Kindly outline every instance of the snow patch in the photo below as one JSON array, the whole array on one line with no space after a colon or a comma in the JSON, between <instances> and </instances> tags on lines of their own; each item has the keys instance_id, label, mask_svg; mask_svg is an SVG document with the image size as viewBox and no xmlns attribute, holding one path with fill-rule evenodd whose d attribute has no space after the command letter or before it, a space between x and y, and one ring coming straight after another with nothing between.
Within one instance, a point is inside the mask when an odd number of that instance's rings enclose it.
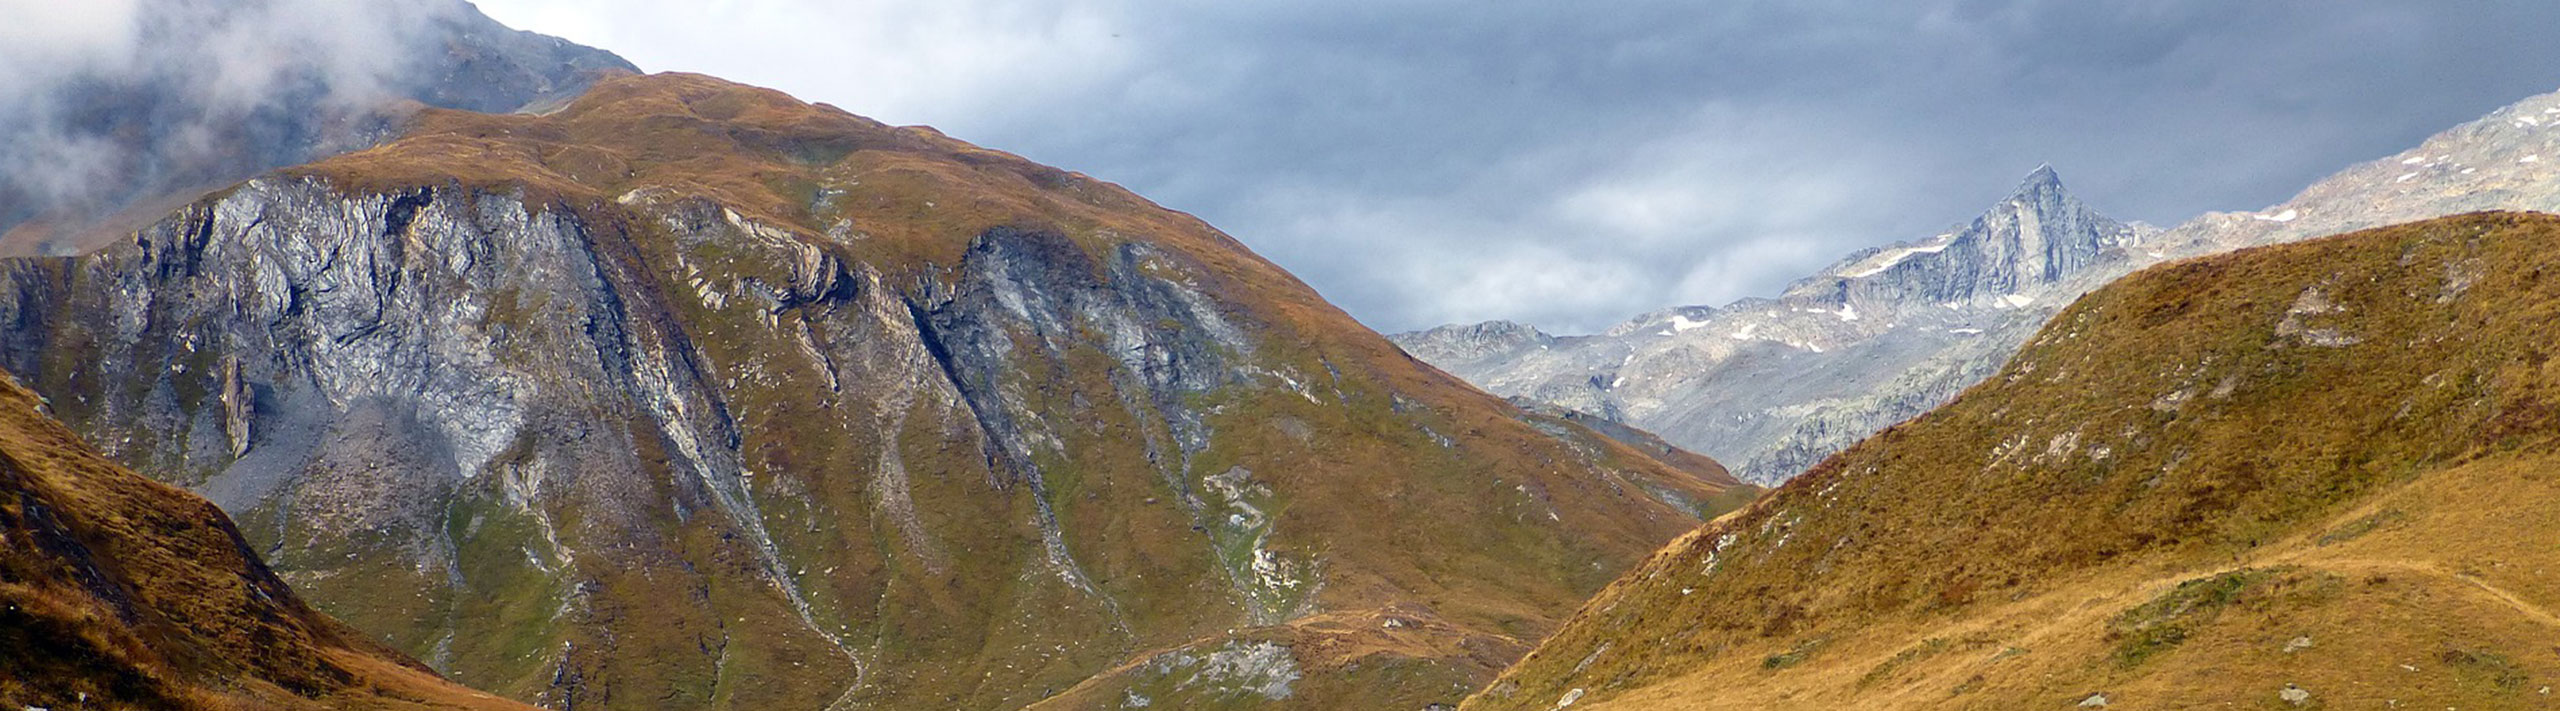
<instances>
[{"instance_id":1,"label":"snow patch","mask_svg":"<svg viewBox=\"0 0 2560 711\"><path fill-rule=\"evenodd\" d=\"M2423 163L2427 160L2423 155L2406 159L2400 162L2403 165L2418 165Z\"/></svg>"},{"instance_id":2,"label":"snow patch","mask_svg":"<svg viewBox=\"0 0 2560 711\"><path fill-rule=\"evenodd\" d=\"M2394 179L2393 183L2405 183L2419 176L2418 172L2409 172L2401 175Z\"/></svg>"},{"instance_id":3,"label":"snow patch","mask_svg":"<svg viewBox=\"0 0 2560 711\"><path fill-rule=\"evenodd\" d=\"M1833 313L1839 317L1842 321L1855 321L1859 318L1857 313L1853 304L1844 303L1840 309Z\"/></svg>"},{"instance_id":4,"label":"snow patch","mask_svg":"<svg viewBox=\"0 0 2560 711\"><path fill-rule=\"evenodd\" d=\"M1754 338L1759 327L1759 324L1747 324L1741 329L1730 334L1730 338L1737 340L1750 340Z\"/></svg>"},{"instance_id":5,"label":"snow patch","mask_svg":"<svg viewBox=\"0 0 2560 711\"><path fill-rule=\"evenodd\" d=\"M2540 162L2541 158L2538 154L2531 154L2517 160L2518 163L2527 164Z\"/></svg>"},{"instance_id":6,"label":"snow patch","mask_svg":"<svg viewBox=\"0 0 2560 711\"><path fill-rule=\"evenodd\" d=\"M1940 253L1953 244L1953 233L1939 235L1933 238L1938 243L1926 246L1905 248L1886 253L1874 265L1862 270L1841 274L1847 278L1861 278L1874 275L1887 270L1914 255Z\"/></svg>"},{"instance_id":7,"label":"snow patch","mask_svg":"<svg viewBox=\"0 0 2560 711\"><path fill-rule=\"evenodd\" d=\"M1984 333L1984 329L1976 328L1958 328L1947 331L1952 334L1965 335L1975 335Z\"/></svg>"},{"instance_id":8,"label":"snow patch","mask_svg":"<svg viewBox=\"0 0 2560 711\"><path fill-rule=\"evenodd\" d=\"M2001 308L2023 308L2035 302L2033 297L2021 294L2009 294L1999 298L1995 305Z\"/></svg>"},{"instance_id":9,"label":"snow patch","mask_svg":"<svg viewBox=\"0 0 2560 711\"><path fill-rule=\"evenodd\" d=\"M2290 208L2271 215L2265 214L2253 215L2253 219L2264 221L2283 223L2293 221L2300 216L2299 210Z\"/></svg>"},{"instance_id":10,"label":"snow patch","mask_svg":"<svg viewBox=\"0 0 2560 711\"><path fill-rule=\"evenodd\" d=\"M1672 321L1672 329L1676 332L1684 332L1709 325L1707 321L1689 319L1683 314L1674 314Z\"/></svg>"}]
</instances>

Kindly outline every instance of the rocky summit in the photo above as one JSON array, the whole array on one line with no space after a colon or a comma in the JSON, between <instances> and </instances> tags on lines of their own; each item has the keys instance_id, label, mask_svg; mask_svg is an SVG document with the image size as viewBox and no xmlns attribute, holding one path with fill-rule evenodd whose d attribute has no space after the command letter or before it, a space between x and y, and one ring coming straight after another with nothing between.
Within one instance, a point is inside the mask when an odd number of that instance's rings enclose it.
<instances>
[{"instance_id":1,"label":"rocky summit","mask_svg":"<svg viewBox=\"0 0 2560 711\"><path fill-rule=\"evenodd\" d=\"M2014 194L1973 220L1926 239L1861 251L1769 298L1747 299L1721 308L1685 307L1640 316L1599 335L1558 337L1506 322L1446 327L1394 337L1414 355L1497 393L1525 398L1652 430L1674 443L1740 464L1744 479L1779 482L1868 434L1936 406L1985 375L2057 305L2076 297L2082 275L2131 260L2128 252L2158 231L2113 221L2070 195L2051 167L2040 167L2023 180Z\"/></svg>"},{"instance_id":2,"label":"rocky summit","mask_svg":"<svg viewBox=\"0 0 2560 711\"><path fill-rule=\"evenodd\" d=\"M2560 216L2485 212L2172 263L2144 270L2085 296L2045 326L1993 377L1944 406L1857 444L1751 506L1682 538L1594 599L1568 625L1463 709L1595 710L1821 708L2538 708L2560 669L2549 643L2560 598L2548 503L2560 494L2553 453L2560 440L2560 375L2550 351L2560 339Z\"/></svg>"},{"instance_id":3,"label":"rocky summit","mask_svg":"<svg viewBox=\"0 0 2560 711\"><path fill-rule=\"evenodd\" d=\"M246 540L314 604L461 683L552 708L1403 708L1455 702L1553 628L1582 599L1656 547L1750 495L1717 464L1673 449L1634 447L1563 417L1528 413L1420 364L1224 234L1109 184L947 138L704 76L610 77L570 104L536 115L424 110L385 145L267 174L188 203L118 245L88 255L0 262L0 355L71 427L126 464L204 493L240 519Z\"/></svg>"}]
</instances>

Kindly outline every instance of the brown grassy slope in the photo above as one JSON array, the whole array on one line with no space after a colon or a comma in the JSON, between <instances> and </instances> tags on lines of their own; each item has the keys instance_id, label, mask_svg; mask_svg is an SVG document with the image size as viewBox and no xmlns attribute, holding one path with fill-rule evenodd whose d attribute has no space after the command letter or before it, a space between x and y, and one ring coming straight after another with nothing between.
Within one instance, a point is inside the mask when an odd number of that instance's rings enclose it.
<instances>
[{"instance_id":1,"label":"brown grassy slope","mask_svg":"<svg viewBox=\"0 0 2560 711\"><path fill-rule=\"evenodd\" d=\"M2102 693L2115 708L2292 707L2279 693L2297 683L2315 706L2533 708L2560 678L2558 552L2552 549L2560 408L2560 217L2490 212L2177 263L2145 271L2086 297L2059 316L1994 378L1941 409L1867 440L1739 514L1684 537L1605 591L1468 709L1617 708L2066 708Z\"/></svg>"},{"instance_id":2,"label":"brown grassy slope","mask_svg":"<svg viewBox=\"0 0 2560 711\"><path fill-rule=\"evenodd\" d=\"M699 198L880 274L886 289L908 289L960 265L971 246L1009 233L1062 236L1100 263L1119 245L1140 241L1174 256L1175 277L1207 294L1253 341L1258 365L1332 380L1333 400L1282 391L1214 393L1194 400L1220 435L1194 464L1203 475L1243 466L1279 490L1273 547L1323 564L1314 608L1329 616L1274 628L1309 670L1360 674L1419 659L1424 683L1390 678L1345 683L1346 696L1428 687L1416 700L1452 701L1550 630L1592 589L1748 490L1708 459L1642 451L1568 423L1527 415L1405 355L1280 269L1193 217L1157 206L1116 186L947 138L929 129L892 127L774 92L689 74L611 78L559 112L537 116L425 111L402 140L289 171L352 193L387 193L453 185L520 198L537 211L564 211L630 245L632 268L671 294L685 294L684 246L666 238L664 207ZM923 703L998 708L1038 699L1123 662L1086 651L1051 661L1058 629L996 630L979 640L960 633L1008 612L1015 571L987 554L923 575L886 562L871 529L845 523L867 495L842 487L866 475L871 452L813 413L834 408L813 379L760 386L751 380L726 392L775 501L790 500L790 485L841 493L796 515L833 523L803 535L774 524L785 549L852 570L803 583L856 627L878 623L888 656L859 701L892 708ZM1238 621L1206 562L1198 528L1173 516L1135 435L1150 426L1081 404L1117 400L1108 353L1073 349L1056 362L1014 369L1029 400L1072 435L1050 474L1068 546L1129 609L1128 650L1140 653L1195 644L1222 645ZM907 468L953 472L926 478L914 505L927 526L948 536L1004 537L983 522L1014 498L981 489L983 453L946 437L915 442ZM686 305L677 311L712 372L727 372L795 347L759 323ZM720 660L707 677L716 698L720 673L758 681L748 691L839 683L832 675L794 674L796 661ZM1389 614L1411 615L1417 631L1380 642L1332 632L1329 621ZM612 674L691 690L707 684L642 665L665 660L637 653L598 663ZM455 676L498 689L537 689L550 675L487 682L457 670ZM612 633L630 648L669 625L633 624ZM650 594L632 594L629 618L652 615ZM1313 690L1291 699L1300 709L1326 707ZM381 596L359 589L338 598L353 606ZM659 650L700 647L673 636ZM879 579L911 575L882 594Z\"/></svg>"},{"instance_id":3,"label":"brown grassy slope","mask_svg":"<svg viewBox=\"0 0 2560 711\"><path fill-rule=\"evenodd\" d=\"M303 603L249 551L225 515L204 499L134 474L104 459L43 413L36 396L0 376L0 708L262 708L508 709L522 706L447 683L397 652L373 643Z\"/></svg>"}]
</instances>

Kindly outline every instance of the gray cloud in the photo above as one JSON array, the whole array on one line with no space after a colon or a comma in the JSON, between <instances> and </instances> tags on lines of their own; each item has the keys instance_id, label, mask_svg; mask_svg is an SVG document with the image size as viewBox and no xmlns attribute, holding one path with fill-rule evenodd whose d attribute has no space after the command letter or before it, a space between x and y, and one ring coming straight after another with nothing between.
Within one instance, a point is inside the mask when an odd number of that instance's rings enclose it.
<instances>
[{"instance_id":1,"label":"gray cloud","mask_svg":"<svg viewBox=\"0 0 2560 711\"><path fill-rule=\"evenodd\" d=\"M1517 318L1564 330L1592 329L1652 308L1765 294L1857 247L1929 235L1995 201L2037 163L2051 162L2088 201L2121 218L2171 223L2208 209L2248 209L2277 201L2319 176L2560 83L2560 45L2536 37L2560 23L2560 5L2520 0L2458 3L2000 0L1922 0L1917 2L1620 0L1602 3L1488 0L1217 2L947 0L935 3L860 1L488 0L498 19L624 52L650 68L702 71L779 88L893 122L933 124L957 136L1123 183L1170 206L1201 215L1291 269L1374 327L1392 330L1487 318Z\"/></svg>"},{"instance_id":2,"label":"gray cloud","mask_svg":"<svg viewBox=\"0 0 2560 711\"><path fill-rule=\"evenodd\" d=\"M219 187L262 170L360 146L383 136L406 110L398 99L481 110L510 110L553 88L554 75L578 69L625 65L617 59L564 50L555 42L502 30L460 0L373 2L322 0L0 0L0 14L12 19L0 28L0 235L0 250L19 252L77 247L109 213L146 201ZM107 222L91 238L135 225Z\"/></svg>"}]
</instances>

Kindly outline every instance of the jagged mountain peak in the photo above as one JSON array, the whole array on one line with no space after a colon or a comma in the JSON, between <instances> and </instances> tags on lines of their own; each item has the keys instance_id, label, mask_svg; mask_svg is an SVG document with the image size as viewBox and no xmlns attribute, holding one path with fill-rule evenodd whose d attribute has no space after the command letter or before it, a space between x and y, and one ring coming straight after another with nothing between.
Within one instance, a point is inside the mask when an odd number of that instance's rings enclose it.
<instances>
[{"instance_id":1,"label":"jagged mountain peak","mask_svg":"<svg viewBox=\"0 0 2560 711\"><path fill-rule=\"evenodd\" d=\"M2068 191L2054 167L2042 164L2025 174L2012 194L1986 207L1977 216L1932 236L1856 252L1773 298L1744 298L1719 308L1677 307L1636 316L1598 335L1555 338L1524 347L1522 341L1455 337L1457 326L1397 336L1411 353L1494 392L1615 418L1654 431L1680 446L1738 463L1744 478L1765 482L1782 480L1857 438L1941 402L1993 364L1973 343L2009 337L2077 294L2075 278L2116 264L2151 231L2106 218ZM1922 361L1938 360L1903 370L1874 368L1872 364Z\"/></svg>"},{"instance_id":2,"label":"jagged mountain peak","mask_svg":"<svg viewBox=\"0 0 2560 711\"><path fill-rule=\"evenodd\" d=\"M2019 196L2035 193L2053 192L2057 193L2064 192L2064 186L2055 168L2050 163L2043 163L2023 177L2017 192Z\"/></svg>"},{"instance_id":3,"label":"jagged mountain peak","mask_svg":"<svg viewBox=\"0 0 2560 711\"><path fill-rule=\"evenodd\" d=\"M2022 179L2016 191L1971 221L1929 238L1859 252L1789 289L1789 297L1884 307L1923 308L1948 305L2014 309L2034 300L2037 288L2059 283L2110 259L2109 252L2136 244L2146 232L2098 213L2066 188L2056 170L2048 164L2037 167Z\"/></svg>"}]
</instances>

